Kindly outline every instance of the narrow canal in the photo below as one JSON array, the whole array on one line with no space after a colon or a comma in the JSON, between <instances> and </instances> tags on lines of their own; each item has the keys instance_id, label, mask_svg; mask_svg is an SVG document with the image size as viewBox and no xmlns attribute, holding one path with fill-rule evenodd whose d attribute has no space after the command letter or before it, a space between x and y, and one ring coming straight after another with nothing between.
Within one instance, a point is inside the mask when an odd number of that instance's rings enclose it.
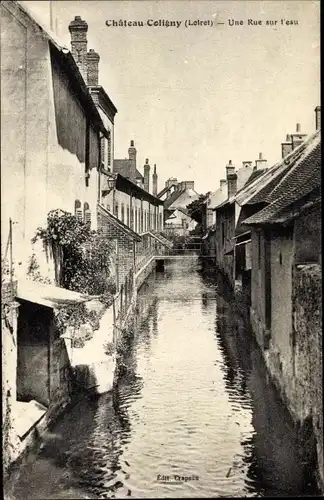
<instances>
[{"instance_id":1,"label":"narrow canal","mask_svg":"<svg viewBox=\"0 0 324 500\"><path fill-rule=\"evenodd\" d=\"M299 462L295 436L286 414L268 383L258 351L245 330L236 321L232 307L217 277L204 272L197 259L167 262L164 272L151 276L139 292L137 328L125 362L125 370L112 395L104 395L94 400L85 397L58 423L40 451L31 453L15 474L15 484L10 492L13 499L102 498L166 498L310 495L314 492L303 476L302 466Z\"/></svg>"}]
</instances>

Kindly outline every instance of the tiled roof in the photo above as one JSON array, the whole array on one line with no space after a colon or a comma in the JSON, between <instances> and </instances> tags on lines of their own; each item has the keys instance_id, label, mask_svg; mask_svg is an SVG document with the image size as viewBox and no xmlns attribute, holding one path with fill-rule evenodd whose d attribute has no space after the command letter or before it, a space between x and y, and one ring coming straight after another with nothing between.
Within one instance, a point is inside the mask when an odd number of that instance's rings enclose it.
<instances>
[{"instance_id":1,"label":"tiled roof","mask_svg":"<svg viewBox=\"0 0 324 500\"><path fill-rule=\"evenodd\" d=\"M267 169L254 169L252 173L247 181L242 188L243 189L247 188L248 186L264 173L265 173Z\"/></svg>"},{"instance_id":2,"label":"tiled roof","mask_svg":"<svg viewBox=\"0 0 324 500\"><path fill-rule=\"evenodd\" d=\"M285 176L296 162L308 155L310 149L314 148L314 140L316 144L320 139L320 133L318 131L283 159L282 159L273 166L265 171L261 176L252 182L246 185L244 189L237 193L236 198L236 202L240 205L257 203L266 201L269 195L277 185L279 185Z\"/></svg>"},{"instance_id":3,"label":"tiled roof","mask_svg":"<svg viewBox=\"0 0 324 500\"><path fill-rule=\"evenodd\" d=\"M182 191L178 190L176 190L165 200L164 201L164 206L165 208L169 208L179 197L181 195Z\"/></svg>"},{"instance_id":4,"label":"tiled roof","mask_svg":"<svg viewBox=\"0 0 324 500\"><path fill-rule=\"evenodd\" d=\"M255 224L272 223L282 211L311 193L315 193L320 190L321 182L321 152L320 133L316 133L307 143L299 156L295 157L295 161L291 163L289 170L265 197L265 201L270 204L262 210L246 220L245 223L250 225Z\"/></svg>"},{"instance_id":5,"label":"tiled roof","mask_svg":"<svg viewBox=\"0 0 324 500\"><path fill-rule=\"evenodd\" d=\"M305 199L294 204L281 210L275 215L269 219L268 223L275 224L279 224L283 225L300 216L307 211L312 209L315 207L321 207L321 195L317 193L310 193L312 194L304 198Z\"/></svg>"},{"instance_id":6,"label":"tiled roof","mask_svg":"<svg viewBox=\"0 0 324 500\"><path fill-rule=\"evenodd\" d=\"M319 195L320 186L313 188L311 182L307 182L304 186L303 192L297 188L291 191L288 197L284 194L275 201L267 206L262 210L258 212L244 221L244 224L249 225L276 224L279 219L283 222L286 218L285 212L287 215L297 207L310 199L317 198Z\"/></svg>"},{"instance_id":7,"label":"tiled roof","mask_svg":"<svg viewBox=\"0 0 324 500\"><path fill-rule=\"evenodd\" d=\"M124 177L129 177L130 170L132 162L132 160L126 159L114 159L113 164L113 171L117 173L118 173Z\"/></svg>"}]
</instances>

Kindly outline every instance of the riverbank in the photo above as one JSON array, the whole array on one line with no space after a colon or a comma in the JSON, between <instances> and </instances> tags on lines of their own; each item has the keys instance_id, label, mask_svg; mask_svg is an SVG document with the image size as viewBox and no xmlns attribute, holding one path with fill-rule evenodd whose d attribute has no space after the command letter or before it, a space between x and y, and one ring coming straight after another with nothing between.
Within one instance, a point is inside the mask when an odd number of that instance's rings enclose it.
<instances>
[{"instance_id":1,"label":"riverbank","mask_svg":"<svg viewBox=\"0 0 324 500\"><path fill-rule=\"evenodd\" d=\"M100 395L93 399L85 398L57 423L36 455L30 456L16 476L12 500L44 498L71 498L75 489L82 498L124 498L129 495L139 498L172 498L236 496L301 496L314 493L314 489L304 481L296 435L287 414L269 380L258 348L241 321L236 320L230 296L226 293L219 276L205 271L196 259L166 262L164 273L152 273L138 292L133 329L123 352L123 368L111 393ZM159 481L158 477L175 475L200 478L181 482Z\"/></svg>"}]
</instances>

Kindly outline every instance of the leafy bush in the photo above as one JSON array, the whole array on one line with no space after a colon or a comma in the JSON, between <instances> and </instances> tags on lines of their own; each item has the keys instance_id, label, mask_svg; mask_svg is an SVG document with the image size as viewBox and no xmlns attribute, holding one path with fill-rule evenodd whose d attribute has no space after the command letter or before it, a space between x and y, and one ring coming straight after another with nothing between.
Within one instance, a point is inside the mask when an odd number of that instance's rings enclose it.
<instances>
[{"instance_id":1,"label":"leafy bush","mask_svg":"<svg viewBox=\"0 0 324 500\"><path fill-rule=\"evenodd\" d=\"M110 272L113 255L113 248L109 240L100 232L91 230L89 224L79 220L70 213L60 210L54 210L48 213L46 228L39 227L32 242L42 239L47 257L52 257L54 261L56 282L58 286L74 291L91 295L100 295L103 302L109 304L116 291L116 286L114 278Z\"/></svg>"}]
</instances>

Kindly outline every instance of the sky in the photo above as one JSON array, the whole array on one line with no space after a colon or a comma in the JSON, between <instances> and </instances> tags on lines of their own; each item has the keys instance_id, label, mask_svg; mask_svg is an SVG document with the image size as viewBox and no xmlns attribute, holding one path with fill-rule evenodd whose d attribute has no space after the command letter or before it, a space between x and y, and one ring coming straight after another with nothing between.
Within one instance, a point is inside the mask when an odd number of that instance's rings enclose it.
<instances>
[{"instance_id":1,"label":"sky","mask_svg":"<svg viewBox=\"0 0 324 500\"><path fill-rule=\"evenodd\" d=\"M242 165L242 161L255 160L261 151L270 166L281 158L281 144L288 133L294 133L299 122L303 133L312 134L315 129L315 107L320 104L320 79L319 2L310 0L267 1L195 0L151 0L53 1L52 7L59 37L70 48L69 22L78 14L88 23L88 48L92 48L100 54L99 83L103 86L118 110L115 120L115 158L126 158L130 139L135 140L139 171L148 157L151 165L157 164L159 191L169 177L176 177L179 181L194 180L196 190L201 193L218 189L220 179L225 177L225 167L230 158L237 169ZM46 26L50 18L50 1L22 1ZM107 27L106 20L144 21L144 27ZM150 20L181 21L180 27L150 27L145 24ZM186 21L212 21L214 26L183 26ZM262 21L262 25L247 25L249 20ZM243 21L243 25L229 25L234 21ZM265 21L277 21L277 25L267 25ZM287 19L299 24L286 24Z\"/></svg>"}]
</instances>

